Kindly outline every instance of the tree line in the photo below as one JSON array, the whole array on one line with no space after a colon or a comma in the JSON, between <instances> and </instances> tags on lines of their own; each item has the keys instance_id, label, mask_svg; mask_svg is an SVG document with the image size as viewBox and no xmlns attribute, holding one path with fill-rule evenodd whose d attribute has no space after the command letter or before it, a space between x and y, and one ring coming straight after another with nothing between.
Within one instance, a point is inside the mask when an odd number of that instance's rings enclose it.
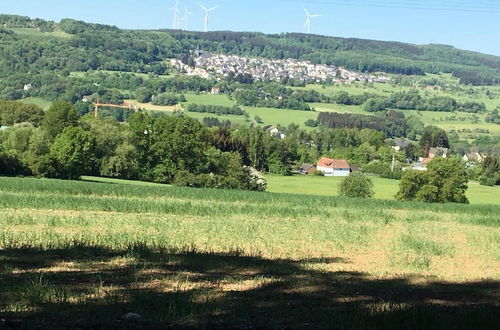
<instances>
[{"instance_id":1,"label":"tree line","mask_svg":"<svg viewBox=\"0 0 500 330\"><path fill-rule=\"evenodd\" d=\"M410 130L410 126L403 113L394 111L390 111L386 113L386 115L381 117L375 116L352 114L348 114L333 112L321 112L318 116L318 121L324 126L330 128L340 128L344 127L351 128L368 128L383 132L383 133L389 137L406 137Z\"/></svg>"},{"instance_id":2,"label":"tree line","mask_svg":"<svg viewBox=\"0 0 500 330\"><path fill-rule=\"evenodd\" d=\"M246 115L246 112L238 106L226 107L227 106L212 105L196 104L192 103L187 106L187 110L191 112L206 113L216 114L221 115L228 115L226 114L235 115Z\"/></svg>"},{"instance_id":3,"label":"tree line","mask_svg":"<svg viewBox=\"0 0 500 330\"><path fill-rule=\"evenodd\" d=\"M0 133L0 173L10 175L32 175L51 178L76 179L85 174L128 179L135 179L188 186L235 189L265 190L265 181L256 170L244 165L239 153L222 151L213 146L210 131L196 120L180 116L164 116L154 117L142 112L136 112L123 124L110 117L102 119L85 116L80 118L72 105L66 102L55 102L46 113L39 128L29 124L16 125Z\"/></svg>"},{"instance_id":4,"label":"tree line","mask_svg":"<svg viewBox=\"0 0 500 330\"><path fill-rule=\"evenodd\" d=\"M65 178L77 178L82 174L170 183L188 182L182 176L190 177L201 175L220 175L212 185L216 186L235 187L232 183L222 184L222 177L231 177L223 168L229 166L234 169L239 161L243 167L252 167L260 171L286 175L291 173L296 165L305 162L314 163L322 156L346 159L360 165L376 161L390 162L392 149L387 145L385 132L367 128L341 128L331 129L324 127L308 132L293 124L286 127L279 127L286 137L280 140L261 127L244 127L232 128L229 123L207 118L203 121L206 126L193 119L185 117L180 113L169 115L160 114L152 115L141 111L129 114L122 124L113 116L94 117L90 115L80 116L74 106L66 102L55 102L41 119L19 123L0 133L3 174L17 174ZM17 108L11 107L12 112Z\"/></svg>"}]
</instances>

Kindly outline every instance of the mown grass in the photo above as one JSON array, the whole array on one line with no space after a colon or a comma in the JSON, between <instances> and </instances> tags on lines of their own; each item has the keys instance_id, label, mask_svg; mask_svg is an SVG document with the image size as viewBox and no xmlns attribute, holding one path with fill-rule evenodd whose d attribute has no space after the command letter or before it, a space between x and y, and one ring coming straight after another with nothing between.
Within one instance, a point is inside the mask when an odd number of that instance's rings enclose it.
<instances>
[{"instance_id":1,"label":"mown grass","mask_svg":"<svg viewBox=\"0 0 500 330\"><path fill-rule=\"evenodd\" d=\"M3 325L30 328L90 328L149 328L169 326L179 328L330 328L334 325L341 329L490 328L498 323L498 300L494 293L499 287L500 251L499 206L404 203L387 200L368 200L321 196L182 188L159 185L140 185L112 180L104 182L9 178L0 178L0 313ZM122 320L121 316L130 312L139 313L143 318L135 321Z\"/></svg>"},{"instance_id":2,"label":"mown grass","mask_svg":"<svg viewBox=\"0 0 500 330\"><path fill-rule=\"evenodd\" d=\"M24 98L19 101L25 103L30 104L34 104L40 107L45 110L47 110L50 106L53 103L50 101L48 101L42 98L36 97L27 97L29 98Z\"/></svg>"},{"instance_id":3,"label":"mown grass","mask_svg":"<svg viewBox=\"0 0 500 330\"><path fill-rule=\"evenodd\" d=\"M62 31L58 30L51 32L44 32L36 28L9 28L18 35L28 39L38 40L43 39L69 39L73 37L73 36Z\"/></svg>"},{"instance_id":4,"label":"mown grass","mask_svg":"<svg viewBox=\"0 0 500 330\"><path fill-rule=\"evenodd\" d=\"M339 192L339 186L343 178L341 177L325 177L298 175L293 176L266 175L268 182L268 191L279 193L305 194L327 196L338 196ZM500 187L492 187L482 186L475 182L469 182L469 187L466 194L471 204L485 204L500 205ZM371 177L374 184L374 198L394 200L394 197L398 191L400 181L375 177Z\"/></svg>"}]
</instances>

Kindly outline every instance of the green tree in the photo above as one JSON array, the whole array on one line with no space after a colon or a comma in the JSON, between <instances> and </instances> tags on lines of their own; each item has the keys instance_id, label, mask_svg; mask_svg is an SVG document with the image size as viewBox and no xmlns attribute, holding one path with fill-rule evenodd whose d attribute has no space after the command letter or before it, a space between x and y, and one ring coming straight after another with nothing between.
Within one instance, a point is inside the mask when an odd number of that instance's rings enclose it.
<instances>
[{"instance_id":1,"label":"green tree","mask_svg":"<svg viewBox=\"0 0 500 330\"><path fill-rule=\"evenodd\" d=\"M123 143L117 146L114 151L112 155L104 157L101 162L99 173L100 175L108 177L113 177L125 179L135 179L138 177L139 169L137 157L137 151L135 147L131 144L127 142L123 142Z\"/></svg>"},{"instance_id":2,"label":"green tree","mask_svg":"<svg viewBox=\"0 0 500 330\"><path fill-rule=\"evenodd\" d=\"M339 192L341 196L352 197L367 198L371 198L374 194L373 187L373 183L371 179L362 175L350 175L343 180L339 188Z\"/></svg>"},{"instance_id":3,"label":"green tree","mask_svg":"<svg viewBox=\"0 0 500 330\"><path fill-rule=\"evenodd\" d=\"M481 185L494 186L500 184L500 161L498 157L492 156L487 156L484 160L482 166L482 170L483 174L480 176L479 181Z\"/></svg>"},{"instance_id":4,"label":"green tree","mask_svg":"<svg viewBox=\"0 0 500 330\"><path fill-rule=\"evenodd\" d=\"M152 155L150 166L152 170L152 179L157 182L170 182L178 171L185 170L195 174L199 172L206 159L205 150L208 148L209 136L208 130L197 120L187 117L181 117L171 116L169 117L163 117L155 120L150 136L151 140L151 146L148 152Z\"/></svg>"},{"instance_id":5,"label":"green tree","mask_svg":"<svg viewBox=\"0 0 500 330\"><path fill-rule=\"evenodd\" d=\"M93 135L79 127L68 127L59 135L58 135L50 149L50 159L53 161L55 172L48 174L51 176L66 179L77 179L90 170L94 161L95 143L95 139Z\"/></svg>"},{"instance_id":6,"label":"green tree","mask_svg":"<svg viewBox=\"0 0 500 330\"><path fill-rule=\"evenodd\" d=\"M449 140L447 135L445 131L437 127L433 126L427 126L424 130L421 136L420 142L420 146L423 152L426 153L428 152L430 148L436 147L440 147L449 148Z\"/></svg>"},{"instance_id":7,"label":"green tree","mask_svg":"<svg viewBox=\"0 0 500 330\"><path fill-rule=\"evenodd\" d=\"M406 171L401 178L400 189L396 196L396 199L406 201L413 200L436 203L454 202L455 203L469 203L465 194L468 187L467 171L461 159L454 157L448 158L436 158L429 163L426 171Z\"/></svg>"},{"instance_id":8,"label":"green tree","mask_svg":"<svg viewBox=\"0 0 500 330\"><path fill-rule=\"evenodd\" d=\"M48 110L42 123L42 128L47 131L47 132L51 138L55 138L59 134L63 132L66 127L73 127L77 126L78 122L78 115L76 111L70 103L63 101L54 102Z\"/></svg>"},{"instance_id":9,"label":"green tree","mask_svg":"<svg viewBox=\"0 0 500 330\"><path fill-rule=\"evenodd\" d=\"M136 100L141 103L146 103L151 102L152 97L152 93L148 88L142 87L138 89L137 90L135 94Z\"/></svg>"}]
</instances>

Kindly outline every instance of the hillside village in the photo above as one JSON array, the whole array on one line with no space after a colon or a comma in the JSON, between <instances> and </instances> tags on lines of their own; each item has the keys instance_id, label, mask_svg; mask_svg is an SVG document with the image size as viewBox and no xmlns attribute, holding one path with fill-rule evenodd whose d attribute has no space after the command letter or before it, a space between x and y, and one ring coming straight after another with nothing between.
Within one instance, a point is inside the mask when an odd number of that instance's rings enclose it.
<instances>
[{"instance_id":1,"label":"hillside village","mask_svg":"<svg viewBox=\"0 0 500 330\"><path fill-rule=\"evenodd\" d=\"M318 64L314 64L308 61L291 59L273 59L246 57L236 55L214 54L203 51L195 51L196 56L190 64L180 59L171 59L171 65L178 70L190 76L198 76L206 79L223 78L241 75L251 76L254 80L261 81L282 81L288 79L309 82L313 82L320 83L329 80L336 83L346 83L357 81L384 83L388 82L390 78L383 75L369 75L350 71L340 67Z\"/></svg>"}]
</instances>

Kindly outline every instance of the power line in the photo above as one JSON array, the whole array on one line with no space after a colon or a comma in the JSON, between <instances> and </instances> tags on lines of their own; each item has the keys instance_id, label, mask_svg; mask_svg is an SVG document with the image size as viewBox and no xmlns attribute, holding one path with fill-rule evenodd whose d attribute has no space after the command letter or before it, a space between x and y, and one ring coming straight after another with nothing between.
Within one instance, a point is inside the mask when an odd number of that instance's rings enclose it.
<instances>
[{"instance_id":1,"label":"power line","mask_svg":"<svg viewBox=\"0 0 500 330\"><path fill-rule=\"evenodd\" d=\"M500 5L493 3L476 3L469 5L466 3L461 3L441 1L436 4L412 1L385 1L385 2L374 0L364 0L358 1L340 0L332 2L333 1L311 0L306 1L300 0L281 0L279 1L301 4L305 3L310 4L337 6L373 7L382 8L407 9L423 10L467 12L472 13L496 13L500 12Z\"/></svg>"}]
</instances>

